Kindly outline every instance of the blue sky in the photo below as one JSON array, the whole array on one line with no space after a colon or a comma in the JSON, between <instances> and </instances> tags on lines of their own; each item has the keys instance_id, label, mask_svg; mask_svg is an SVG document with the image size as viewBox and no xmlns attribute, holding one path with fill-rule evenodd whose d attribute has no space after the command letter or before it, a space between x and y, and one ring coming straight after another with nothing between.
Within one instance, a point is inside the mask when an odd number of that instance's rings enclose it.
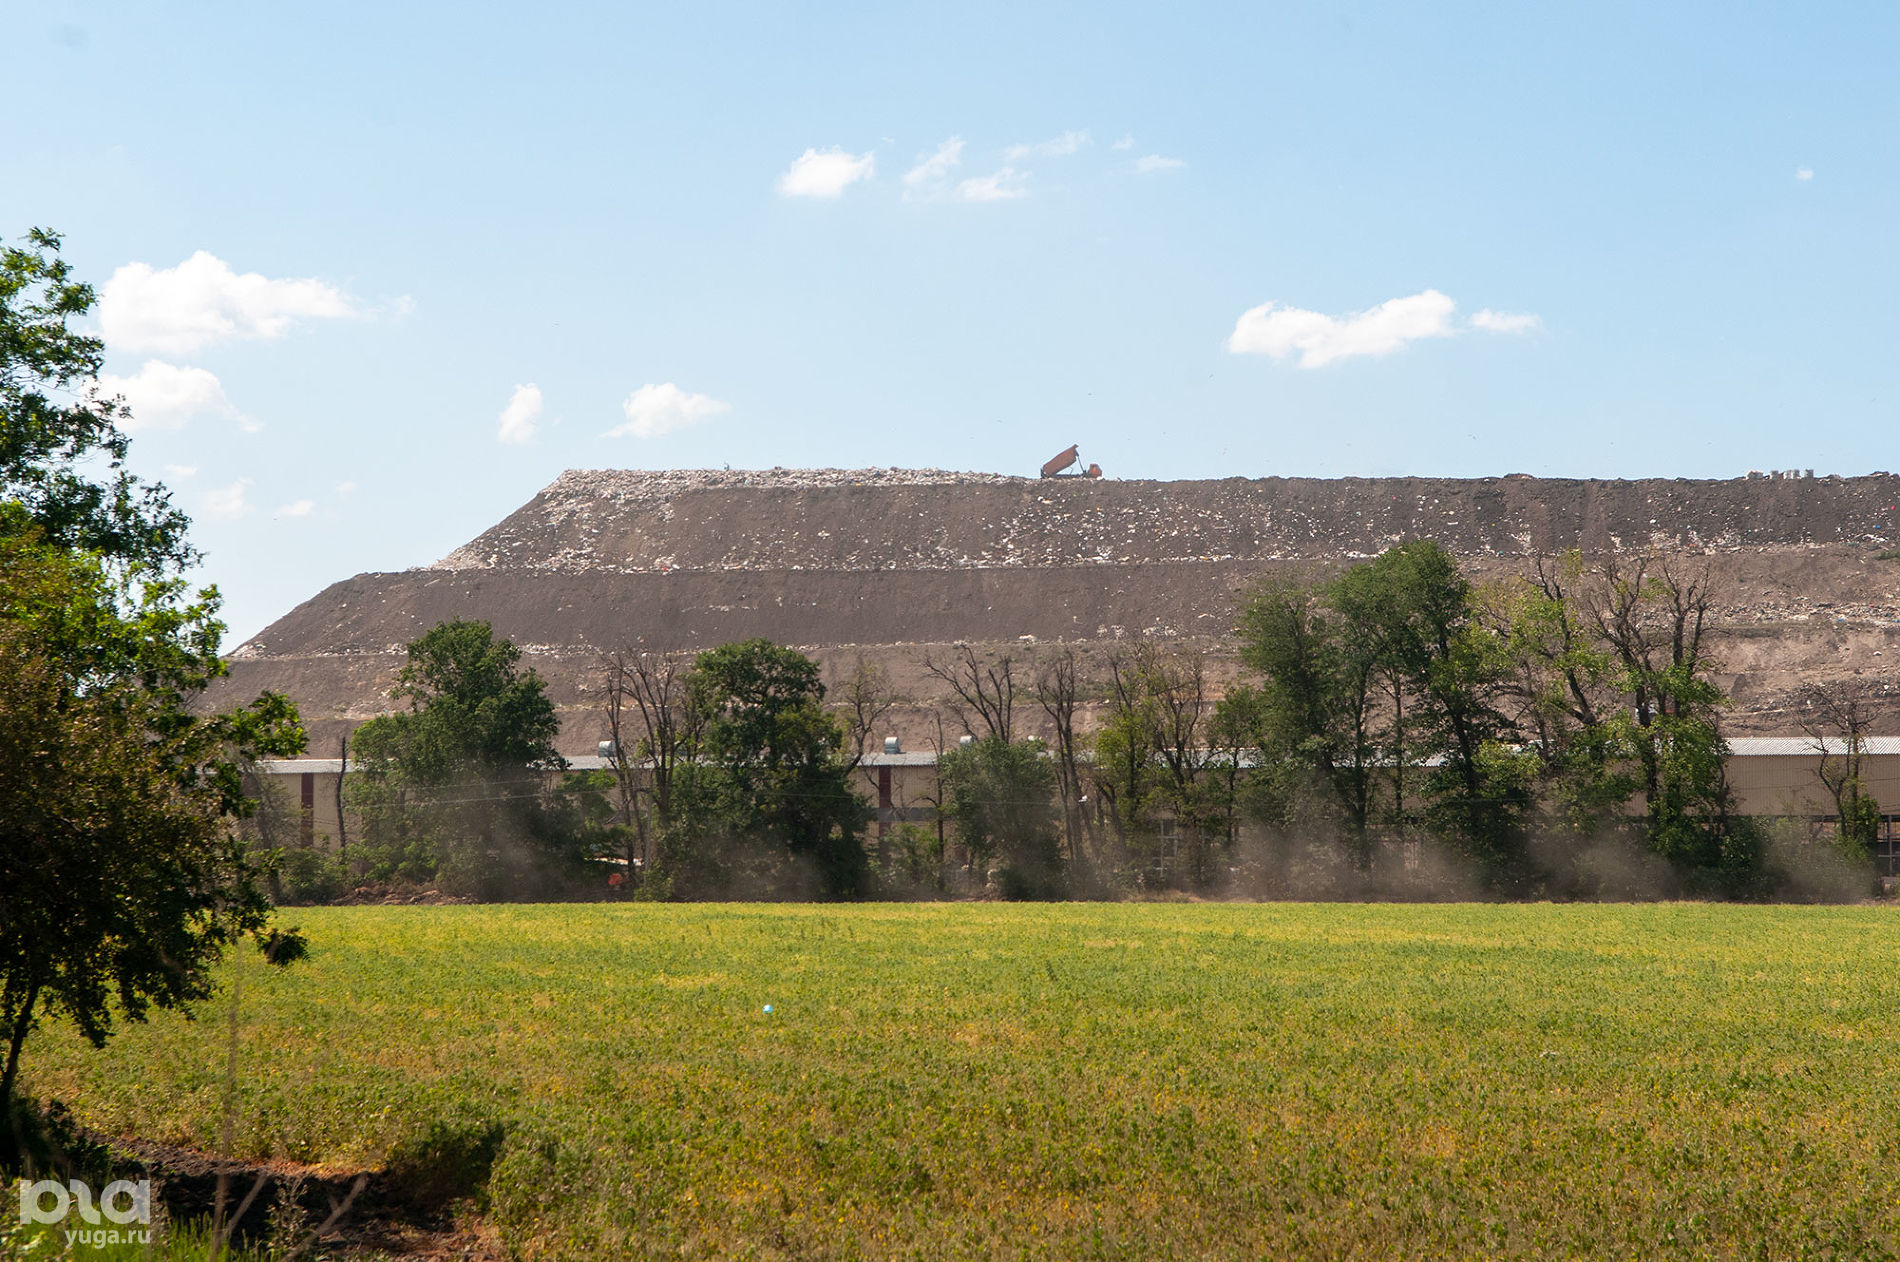
<instances>
[{"instance_id":1,"label":"blue sky","mask_svg":"<svg viewBox=\"0 0 1900 1262\"><path fill-rule=\"evenodd\" d=\"M7 5L9 98L17 103L0 180L0 234L47 224L105 295L110 374L141 409L134 464L175 488L226 598L234 643L341 576L431 562L571 467L927 465L1027 473L1069 442L1119 477L1393 474L1701 477L1790 465L1846 473L1898 467L1900 5L1697 5L793 6Z\"/></svg>"}]
</instances>

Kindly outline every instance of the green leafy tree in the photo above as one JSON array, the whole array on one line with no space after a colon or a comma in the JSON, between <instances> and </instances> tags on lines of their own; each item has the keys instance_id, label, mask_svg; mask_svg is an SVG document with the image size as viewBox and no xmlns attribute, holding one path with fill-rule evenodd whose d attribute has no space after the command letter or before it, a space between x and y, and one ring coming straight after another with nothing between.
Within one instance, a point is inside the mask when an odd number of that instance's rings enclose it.
<instances>
[{"instance_id":1,"label":"green leafy tree","mask_svg":"<svg viewBox=\"0 0 1900 1262\"><path fill-rule=\"evenodd\" d=\"M1395 773L1429 762L1418 782L1425 823L1438 835L1479 863L1488 882L1511 887L1525 880L1525 819L1533 803L1525 762L1509 745L1518 733L1501 705L1509 662L1505 641L1480 619L1470 584L1449 552L1431 541L1417 540L1395 547L1337 579L1331 601L1352 628L1352 638L1375 646L1380 669L1391 682L1395 734L1390 744ZM1409 805L1400 791L1399 810Z\"/></svg>"},{"instance_id":2,"label":"green leafy tree","mask_svg":"<svg viewBox=\"0 0 1900 1262\"><path fill-rule=\"evenodd\" d=\"M1131 654L1112 652L1107 658L1107 698L1102 716L1089 744L1088 778L1112 844L1110 865L1128 871L1151 866L1154 840L1151 818L1157 771L1150 737L1155 725L1152 700L1145 694L1135 660Z\"/></svg>"},{"instance_id":3,"label":"green leafy tree","mask_svg":"<svg viewBox=\"0 0 1900 1262\"><path fill-rule=\"evenodd\" d=\"M1249 695L1247 714L1228 706L1231 722L1245 722L1260 761L1283 784L1270 800L1277 803L1299 800L1323 802L1329 822L1341 829L1355 868L1363 872L1370 868L1381 756L1377 741L1376 691L1380 661L1376 639L1347 632L1322 586L1309 583L1269 580L1254 593L1244 608L1239 629L1242 663L1259 674L1258 692Z\"/></svg>"},{"instance_id":4,"label":"green leafy tree","mask_svg":"<svg viewBox=\"0 0 1900 1262\"><path fill-rule=\"evenodd\" d=\"M173 506L164 487L144 484L123 469L129 441L118 425L130 415L122 399L102 395L96 386L103 359L103 342L68 327L86 316L96 303L93 288L73 279L68 262L59 257L61 238L48 230L34 228L20 245L0 249L0 502L10 510L9 533L30 521L49 545L92 552L113 564L136 564L154 572L181 568L196 557L186 540L187 518Z\"/></svg>"},{"instance_id":5,"label":"green leafy tree","mask_svg":"<svg viewBox=\"0 0 1900 1262\"><path fill-rule=\"evenodd\" d=\"M1452 556L1430 541L1412 541L1347 570L1325 584L1269 582L1250 598L1241 620L1241 658L1261 678L1251 726L1265 766L1256 779L1278 778L1272 801L1327 803L1325 822L1338 829L1356 871L1370 873L1377 836L1403 838L1410 827L1422 826L1474 859L1492 884L1506 887L1524 880L1525 820L1534 801L1534 771L1512 744L1519 730L1503 706L1510 660L1507 642L1479 616L1474 592Z\"/></svg>"},{"instance_id":6,"label":"green leafy tree","mask_svg":"<svg viewBox=\"0 0 1900 1262\"><path fill-rule=\"evenodd\" d=\"M244 935L264 935L269 913L258 860L234 837L231 822L254 806L241 792L240 765L257 757L295 755L305 743L293 706L277 693L225 713L205 713L199 704L208 685L223 674L215 588L191 594L176 573L193 559L183 518L162 487L144 485L124 471L126 406L98 390L103 345L69 327L93 309L95 292L73 278L55 233L34 229L20 245L0 250L0 973L0 1033L8 1045L0 1082L0 1119L11 1120L22 1049L35 1024L49 1013L66 1017L94 1044L104 1043L119 1017L140 1021L153 1008L183 1008L210 995L214 967L226 947ZM289 938L270 932L272 958L287 961Z\"/></svg>"},{"instance_id":7,"label":"green leafy tree","mask_svg":"<svg viewBox=\"0 0 1900 1262\"><path fill-rule=\"evenodd\" d=\"M258 866L234 835L228 821L251 807L240 791L240 760L300 753L304 735L288 700L268 693L246 708L221 714L197 714L194 702L222 673L215 595L189 600L177 580L147 582L128 593L96 556L48 546L32 532L0 539L0 971L0 1020L8 1044L0 1091L0 1116L10 1117L22 1046L35 1023L48 1012L67 1017L97 1046L112 1033L114 1012L141 1021L150 1009L185 1007L212 994L212 970L227 944L265 929L270 911Z\"/></svg>"},{"instance_id":8,"label":"green leafy tree","mask_svg":"<svg viewBox=\"0 0 1900 1262\"><path fill-rule=\"evenodd\" d=\"M350 794L363 820L363 843L352 850L370 876L382 879L438 880L453 890L489 899L532 897L556 892L580 859L582 824L563 808L574 803L551 788L551 775L567 765L554 748L560 720L538 674L521 666L519 649L505 639L496 640L487 621L450 621L438 625L410 644L392 696L409 701L409 711L375 718L358 729L354 738L356 775Z\"/></svg>"},{"instance_id":9,"label":"green leafy tree","mask_svg":"<svg viewBox=\"0 0 1900 1262\"><path fill-rule=\"evenodd\" d=\"M1733 894L1756 894L1763 871L1757 829L1735 815L1726 773L1726 743L1719 718L1727 700L1716 683L1707 637L1711 597L1707 569L1683 569L1657 557L1642 553L1632 558L1605 556L1595 582L1581 595L1588 618L1616 670L1611 686L1620 714L1615 725L1638 782L1644 807L1643 828L1648 847L1671 863L1690 884Z\"/></svg>"},{"instance_id":10,"label":"green leafy tree","mask_svg":"<svg viewBox=\"0 0 1900 1262\"><path fill-rule=\"evenodd\" d=\"M979 871L997 863L999 886L1011 898L1044 898L1057 896L1063 886L1059 841L1060 817L1057 810L1058 772L1039 740L1007 741L991 735L946 752L940 760L948 813Z\"/></svg>"},{"instance_id":11,"label":"green leafy tree","mask_svg":"<svg viewBox=\"0 0 1900 1262\"><path fill-rule=\"evenodd\" d=\"M1879 697L1871 680L1854 677L1810 685L1803 690L1801 725L1818 756L1816 775L1835 804L1839 845L1848 858L1863 862L1870 860L1879 838L1882 807L1870 792L1864 774L1868 735Z\"/></svg>"},{"instance_id":12,"label":"green leafy tree","mask_svg":"<svg viewBox=\"0 0 1900 1262\"><path fill-rule=\"evenodd\" d=\"M1538 558L1531 577L1498 585L1487 593L1488 612L1507 641L1509 691L1519 703L1519 725L1531 739L1527 750L1541 762L1542 828L1554 839L1575 846L1621 836L1634 838L1640 821L1627 807L1641 789L1628 710L1621 703L1622 674L1616 660L1592 624L1584 598L1590 578L1582 553L1573 551L1556 558Z\"/></svg>"},{"instance_id":13,"label":"green leafy tree","mask_svg":"<svg viewBox=\"0 0 1900 1262\"><path fill-rule=\"evenodd\" d=\"M671 819L661 845L662 874L676 897L713 897L740 893L781 896L807 891L832 900L860 897L870 867L861 837L869 812L849 781L853 759L842 724L825 707L825 691L817 664L794 650L756 638L699 653L688 681L693 746L676 770Z\"/></svg>"}]
</instances>

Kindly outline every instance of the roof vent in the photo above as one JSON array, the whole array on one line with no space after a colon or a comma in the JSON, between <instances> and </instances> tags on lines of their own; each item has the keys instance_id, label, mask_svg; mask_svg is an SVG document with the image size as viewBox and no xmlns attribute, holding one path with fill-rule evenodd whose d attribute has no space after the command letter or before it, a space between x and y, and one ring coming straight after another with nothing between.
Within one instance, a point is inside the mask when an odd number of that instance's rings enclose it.
<instances>
[{"instance_id":1,"label":"roof vent","mask_svg":"<svg viewBox=\"0 0 1900 1262\"><path fill-rule=\"evenodd\" d=\"M598 757L605 759L613 759L616 753L615 744L612 740L603 740L598 742L597 751Z\"/></svg>"},{"instance_id":2,"label":"roof vent","mask_svg":"<svg viewBox=\"0 0 1900 1262\"><path fill-rule=\"evenodd\" d=\"M966 734L960 737L958 743L960 747L968 747L974 744L974 736Z\"/></svg>"},{"instance_id":3,"label":"roof vent","mask_svg":"<svg viewBox=\"0 0 1900 1262\"><path fill-rule=\"evenodd\" d=\"M886 736L883 743L883 752L887 755L896 755L902 752L900 739L895 736Z\"/></svg>"}]
</instances>

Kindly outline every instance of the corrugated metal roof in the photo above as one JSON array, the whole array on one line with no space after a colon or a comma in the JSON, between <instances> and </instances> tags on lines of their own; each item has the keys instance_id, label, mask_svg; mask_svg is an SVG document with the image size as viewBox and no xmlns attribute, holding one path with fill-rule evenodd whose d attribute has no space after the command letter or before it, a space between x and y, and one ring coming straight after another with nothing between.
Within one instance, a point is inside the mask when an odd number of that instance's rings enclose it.
<instances>
[{"instance_id":1,"label":"corrugated metal roof","mask_svg":"<svg viewBox=\"0 0 1900 1262\"><path fill-rule=\"evenodd\" d=\"M307 773L336 774L342 765L339 759L278 759L259 761L256 765L259 771L273 775L283 775ZM861 760L861 766L924 767L935 765L936 752L927 750L887 754L880 751L868 754ZM578 755L567 758L569 770L578 771L607 770L613 768L613 760L595 755ZM357 768L356 760L351 759L351 769Z\"/></svg>"},{"instance_id":2,"label":"corrugated metal roof","mask_svg":"<svg viewBox=\"0 0 1900 1262\"><path fill-rule=\"evenodd\" d=\"M1813 737L1799 736L1729 738L1727 743L1732 757L1816 757L1819 752ZM1900 736L1864 737L1862 743L1864 754L1885 756L1900 755ZM1844 737L1827 737L1825 741L1825 752L1831 755L1843 755L1848 751Z\"/></svg>"},{"instance_id":3,"label":"corrugated metal roof","mask_svg":"<svg viewBox=\"0 0 1900 1262\"><path fill-rule=\"evenodd\" d=\"M1735 737L1726 741L1731 757L1814 757L1818 754L1813 739L1806 736L1779 736L1775 737ZM281 775L305 773L336 774L340 765L337 759L262 760L256 765L264 774ZM929 767L935 765L938 755L933 749L889 754L880 751L867 754L861 761L860 767ZM1864 737L1864 753L1877 756L1900 756L1900 736ZM611 770L613 761L593 754L568 758L569 768L576 771ZM1826 753L1837 756L1846 753L1845 738L1831 737L1826 739Z\"/></svg>"}]
</instances>

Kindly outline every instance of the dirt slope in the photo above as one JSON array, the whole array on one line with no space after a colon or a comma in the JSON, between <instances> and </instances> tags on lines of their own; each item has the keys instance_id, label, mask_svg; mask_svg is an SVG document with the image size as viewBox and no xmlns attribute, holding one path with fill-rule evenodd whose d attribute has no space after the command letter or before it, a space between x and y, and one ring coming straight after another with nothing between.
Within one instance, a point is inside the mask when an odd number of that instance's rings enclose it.
<instances>
[{"instance_id":1,"label":"dirt slope","mask_svg":"<svg viewBox=\"0 0 1900 1262\"><path fill-rule=\"evenodd\" d=\"M1033 649L1023 639L1105 642L1146 636L1196 640L1224 655L1239 595L1265 572L1343 564L1409 537L1437 538L1486 576L1510 572L1532 551L1658 547L1711 566L1718 593L1722 653L1737 700L1736 731L1790 731L1789 695L1803 680L1859 671L1886 674L1900 649L1900 563L1876 559L1900 533L1900 477L1605 482L1572 480L1280 479L1168 482L1041 481L925 470L777 470L764 472L570 471L505 520L430 568L350 578L313 597L235 652L217 700L235 700L270 686L289 692L312 722L314 753L333 749L335 734L384 709L403 644L445 617L483 617L529 652L565 711L564 749L584 753L599 735L589 684L602 652L616 645L693 649L757 635L805 648L840 670L861 658L885 663L910 701L892 727L915 740L930 729L934 690L920 668L929 646L964 640ZM1889 725L1900 731L1900 684Z\"/></svg>"}]
</instances>

